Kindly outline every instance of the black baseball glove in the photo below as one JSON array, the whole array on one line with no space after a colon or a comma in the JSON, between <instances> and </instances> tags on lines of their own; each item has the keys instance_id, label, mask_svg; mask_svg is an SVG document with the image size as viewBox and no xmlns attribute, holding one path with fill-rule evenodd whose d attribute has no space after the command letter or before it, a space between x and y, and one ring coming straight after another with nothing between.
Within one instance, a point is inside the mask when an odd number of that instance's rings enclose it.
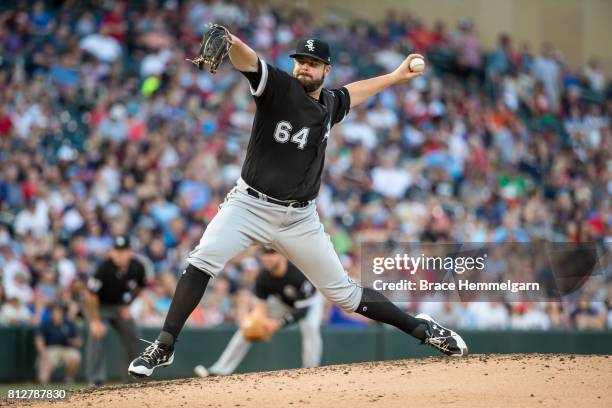
<instances>
[{"instance_id":1,"label":"black baseball glove","mask_svg":"<svg viewBox=\"0 0 612 408\"><path fill-rule=\"evenodd\" d=\"M194 63L200 70L203 70L205 64L210 65L210 71L213 75L221 63L230 50L232 43L232 38L228 30L221 25L215 24L209 24L208 28L204 34L197 57L193 60L188 59L187 61Z\"/></svg>"}]
</instances>

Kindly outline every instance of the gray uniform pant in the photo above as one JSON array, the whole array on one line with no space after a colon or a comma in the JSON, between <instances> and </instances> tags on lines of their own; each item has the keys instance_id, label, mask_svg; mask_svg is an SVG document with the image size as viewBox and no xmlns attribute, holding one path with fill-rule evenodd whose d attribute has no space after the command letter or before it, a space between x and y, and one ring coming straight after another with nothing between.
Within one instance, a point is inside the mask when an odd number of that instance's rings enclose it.
<instances>
[{"instance_id":1,"label":"gray uniform pant","mask_svg":"<svg viewBox=\"0 0 612 408\"><path fill-rule=\"evenodd\" d=\"M320 327L323 315L324 301L321 295L317 293L305 317L298 322L302 338L302 367L307 368L316 367L320 365L322 352L322 340L320 331ZM212 374L219 375L228 375L234 372L249 351L252 343L246 340L243 335L240 329L235 333L218 360L211 366L209 370Z\"/></svg>"},{"instance_id":2,"label":"gray uniform pant","mask_svg":"<svg viewBox=\"0 0 612 408\"><path fill-rule=\"evenodd\" d=\"M101 382L105 382L107 378L106 365L106 350L108 346L109 325L116 330L125 351L124 357L125 361L125 366L129 365L132 360L138 356L139 352L139 344L140 332L133 319L129 319L125 320L121 318L119 312L120 306L114 306L100 305L100 319L107 327L107 334L99 340L90 335L88 337L86 367L87 379L90 383ZM121 370L124 381L131 380L127 376L126 370Z\"/></svg>"},{"instance_id":3,"label":"gray uniform pant","mask_svg":"<svg viewBox=\"0 0 612 408\"><path fill-rule=\"evenodd\" d=\"M346 273L319 219L314 200L303 208L286 207L250 196L246 193L247 184L240 178L236 186L231 190L219 211L207 227L198 245L189 255L188 262L197 268L208 273L213 277L218 275L228 261L251 246L257 244L270 246L290 260L326 298L350 312L355 311L360 303L362 290Z\"/></svg>"}]
</instances>

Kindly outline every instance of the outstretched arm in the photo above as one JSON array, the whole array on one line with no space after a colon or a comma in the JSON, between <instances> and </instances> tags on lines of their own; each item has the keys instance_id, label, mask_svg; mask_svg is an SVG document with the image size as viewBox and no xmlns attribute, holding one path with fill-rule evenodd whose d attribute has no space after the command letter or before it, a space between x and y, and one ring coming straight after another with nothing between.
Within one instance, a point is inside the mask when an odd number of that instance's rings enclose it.
<instances>
[{"instance_id":1,"label":"outstretched arm","mask_svg":"<svg viewBox=\"0 0 612 408\"><path fill-rule=\"evenodd\" d=\"M346 85L346 89L349 91L351 108L360 104L371 97L379 93L390 86L403 82L409 81L417 77L422 75L422 73L412 72L409 67L410 61L414 58L424 58L419 54L411 54L404 60L396 70L391 73L368 79L354 82Z\"/></svg>"},{"instance_id":2,"label":"outstretched arm","mask_svg":"<svg viewBox=\"0 0 612 408\"><path fill-rule=\"evenodd\" d=\"M236 36L232 34L231 36L233 42L229 52L230 61L237 70L244 72L258 72L258 57L254 50L252 49Z\"/></svg>"}]
</instances>

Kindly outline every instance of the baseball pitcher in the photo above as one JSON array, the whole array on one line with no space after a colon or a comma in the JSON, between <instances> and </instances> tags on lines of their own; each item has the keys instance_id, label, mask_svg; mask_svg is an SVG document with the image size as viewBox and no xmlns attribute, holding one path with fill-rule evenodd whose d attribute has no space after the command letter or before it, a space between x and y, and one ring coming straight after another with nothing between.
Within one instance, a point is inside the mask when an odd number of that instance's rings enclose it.
<instances>
[{"instance_id":1,"label":"baseball pitcher","mask_svg":"<svg viewBox=\"0 0 612 408\"><path fill-rule=\"evenodd\" d=\"M346 117L350 109L391 86L411 80L422 74L410 71L410 61L423 56L411 54L391 73L352 83L338 89L323 88L324 79L332 70L329 44L314 38L300 40L293 55L294 65L291 75L276 68L259 57L249 46L220 26L214 24L205 32L199 57L194 62L201 68L208 64L213 72L227 53L233 67L243 74L248 81L256 106L256 112L245 159L237 184L228 194L218 213L207 227L198 245L189 255L187 267L179 281L160 335L129 365L128 372L137 377L151 376L155 368L173 363L176 340L186 320L201 299L210 279L218 274L229 260L251 246L259 244L273 248L286 257L302 272L324 297L350 312L356 312L374 320L393 325L408 334L448 355L461 356L467 354L467 345L457 333L439 325L426 315L411 316L402 311L380 293L369 288L362 288L347 275L319 219L315 203L321 182L326 148L332 127Z\"/></svg>"}]
</instances>

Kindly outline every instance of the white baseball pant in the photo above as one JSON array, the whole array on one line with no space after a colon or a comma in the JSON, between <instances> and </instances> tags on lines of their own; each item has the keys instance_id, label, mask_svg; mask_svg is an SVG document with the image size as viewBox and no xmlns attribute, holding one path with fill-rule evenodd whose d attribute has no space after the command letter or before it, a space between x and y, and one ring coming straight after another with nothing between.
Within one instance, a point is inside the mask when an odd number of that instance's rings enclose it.
<instances>
[{"instance_id":1,"label":"white baseball pant","mask_svg":"<svg viewBox=\"0 0 612 408\"><path fill-rule=\"evenodd\" d=\"M220 210L207 227L198 245L189 255L187 262L213 276L217 276L229 260L253 245L268 245L285 256L301 271L323 296L350 312L355 311L361 301L362 289L345 271L319 219L314 200L302 208L287 207L271 203L249 195L246 191L247 184L240 178L236 186L232 189L220 206Z\"/></svg>"}]
</instances>

